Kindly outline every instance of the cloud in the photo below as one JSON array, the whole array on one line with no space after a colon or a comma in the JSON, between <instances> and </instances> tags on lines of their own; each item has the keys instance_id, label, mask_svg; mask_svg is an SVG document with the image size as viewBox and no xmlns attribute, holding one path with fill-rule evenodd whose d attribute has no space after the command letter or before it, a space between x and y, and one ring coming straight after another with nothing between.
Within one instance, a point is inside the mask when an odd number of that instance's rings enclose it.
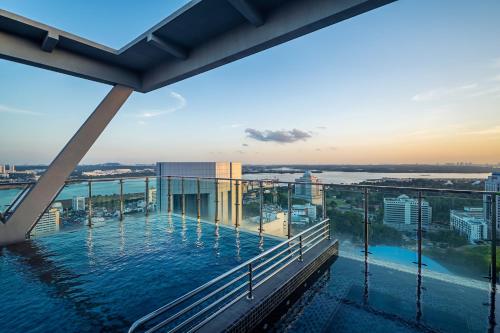
<instances>
[{"instance_id":1,"label":"cloud","mask_svg":"<svg viewBox=\"0 0 500 333\"><path fill-rule=\"evenodd\" d=\"M243 143L242 146L244 147L248 147L249 145L245 143Z\"/></svg>"},{"instance_id":2,"label":"cloud","mask_svg":"<svg viewBox=\"0 0 500 333\"><path fill-rule=\"evenodd\" d=\"M8 113L26 115L34 115L39 116L37 115L42 115L42 113L32 111L21 109L19 109L4 105L0 105L0 113Z\"/></svg>"},{"instance_id":3,"label":"cloud","mask_svg":"<svg viewBox=\"0 0 500 333\"><path fill-rule=\"evenodd\" d=\"M250 128L247 128L245 131L248 137L258 141L265 142L290 143L301 141L305 141L313 136L309 133L298 129L286 130L276 130L278 131L266 130L262 131Z\"/></svg>"},{"instance_id":4,"label":"cloud","mask_svg":"<svg viewBox=\"0 0 500 333\"><path fill-rule=\"evenodd\" d=\"M187 100L180 94L172 91L171 93L170 91L170 95L175 101L176 99L176 105L170 108L164 109L154 109L142 110L138 117L143 118L150 118L159 116L172 113L183 109L187 106Z\"/></svg>"},{"instance_id":5,"label":"cloud","mask_svg":"<svg viewBox=\"0 0 500 333\"><path fill-rule=\"evenodd\" d=\"M328 128L325 126L317 126L316 128L318 129L325 130Z\"/></svg>"},{"instance_id":6,"label":"cloud","mask_svg":"<svg viewBox=\"0 0 500 333\"><path fill-rule=\"evenodd\" d=\"M475 90L478 86L477 82L470 84L452 87L443 87L416 94L412 98L413 101L418 102L423 102L437 100L462 94L466 92Z\"/></svg>"}]
</instances>

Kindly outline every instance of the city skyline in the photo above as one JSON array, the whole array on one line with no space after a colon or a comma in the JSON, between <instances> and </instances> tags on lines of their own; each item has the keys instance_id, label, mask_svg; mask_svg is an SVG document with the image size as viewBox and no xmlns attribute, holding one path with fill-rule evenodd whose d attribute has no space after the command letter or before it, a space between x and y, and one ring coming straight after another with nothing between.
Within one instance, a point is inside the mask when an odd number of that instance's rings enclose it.
<instances>
[{"instance_id":1,"label":"city skyline","mask_svg":"<svg viewBox=\"0 0 500 333\"><path fill-rule=\"evenodd\" d=\"M500 26L495 14L500 5L492 0L479 4L423 1L418 3L397 2L191 79L177 83L146 95L135 92L81 163L88 164L115 161L126 163L152 163L158 160L240 160L246 164L306 163L315 164L338 164L441 163L458 161L497 164L500 156L500 118L497 105L500 98L500 46L493 42ZM0 81L1 155L7 164L49 164L108 90L108 86L1 60L0 67L4 80ZM141 8L141 20L135 20L137 8L133 5L125 8L111 4L96 4L56 2L49 10L35 1L4 1L2 8L69 31L117 49L187 1L156 1L146 8ZM118 33L115 26L122 28L125 20L131 23ZM91 16L93 25L84 24ZM21 129L30 135L18 135ZM108 19L113 10L115 19Z\"/></svg>"}]
</instances>

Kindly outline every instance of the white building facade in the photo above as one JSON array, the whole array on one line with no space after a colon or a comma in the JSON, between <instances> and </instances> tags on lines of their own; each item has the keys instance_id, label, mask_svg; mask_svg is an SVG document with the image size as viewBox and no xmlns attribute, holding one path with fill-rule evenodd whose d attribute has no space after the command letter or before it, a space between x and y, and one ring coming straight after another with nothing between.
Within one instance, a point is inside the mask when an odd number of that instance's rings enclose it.
<instances>
[{"instance_id":1,"label":"white building facade","mask_svg":"<svg viewBox=\"0 0 500 333\"><path fill-rule=\"evenodd\" d=\"M384 216L383 223L399 230L406 231L411 231L416 228L418 221L418 199L412 199L405 195L401 195L396 198L384 198ZM422 199L422 224L427 225L431 223L432 219L432 209L428 202Z\"/></svg>"},{"instance_id":2,"label":"white building facade","mask_svg":"<svg viewBox=\"0 0 500 333\"><path fill-rule=\"evenodd\" d=\"M485 223L483 208L465 207L464 210L450 210L450 228L454 230L467 237L470 243L474 243L481 240L488 239L488 226L486 222Z\"/></svg>"},{"instance_id":3,"label":"white building facade","mask_svg":"<svg viewBox=\"0 0 500 333\"><path fill-rule=\"evenodd\" d=\"M47 212L43 214L36 225L33 229L30 234L32 236L36 236L55 232L59 231L60 227L60 211L56 208L50 208Z\"/></svg>"}]
</instances>

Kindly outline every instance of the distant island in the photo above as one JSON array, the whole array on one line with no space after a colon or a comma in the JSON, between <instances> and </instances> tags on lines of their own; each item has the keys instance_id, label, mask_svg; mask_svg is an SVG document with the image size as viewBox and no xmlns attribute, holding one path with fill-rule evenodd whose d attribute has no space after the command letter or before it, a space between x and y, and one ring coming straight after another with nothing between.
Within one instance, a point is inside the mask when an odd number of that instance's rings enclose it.
<instances>
[{"instance_id":1,"label":"distant island","mask_svg":"<svg viewBox=\"0 0 500 333\"><path fill-rule=\"evenodd\" d=\"M326 171L349 172L361 172L384 173L489 173L494 168L499 166L483 165L475 165L445 164L441 165L419 164L399 164L357 165L306 165L302 164L290 165L243 165L243 174L274 173L278 174L289 173L303 173L306 169L313 173L320 173Z\"/></svg>"}]
</instances>

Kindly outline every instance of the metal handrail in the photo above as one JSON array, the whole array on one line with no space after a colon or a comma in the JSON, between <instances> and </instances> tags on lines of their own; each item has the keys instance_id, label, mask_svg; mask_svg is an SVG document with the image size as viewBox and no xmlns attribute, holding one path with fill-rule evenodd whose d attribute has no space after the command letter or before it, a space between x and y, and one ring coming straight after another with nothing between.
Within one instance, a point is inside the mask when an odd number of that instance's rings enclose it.
<instances>
[{"instance_id":1,"label":"metal handrail","mask_svg":"<svg viewBox=\"0 0 500 333\"><path fill-rule=\"evenodd\" d=\"M338 184L332 183L318 182L313 185L343 188L353 188L362 190L367 189L395 190L416 191L443 193L468 194L479 194L499 195L500 192L480 190L452 189L440 188L419 187L399 186L374 185L364 184ZM156 178L168 179L166 178L179 179L190 179L230 181L253 182L261 182L276 184L311 184L306 182L271 180L256 180L236 178L203 177L191 176L178 176L172 175L170 176L147 176L151 179ZM146 176L128 176L129 177L99 178L85 178L69 179L65 181L65 184L69 184L92 181L97 182L102 182L122 180L140 180L146 178ZM7 186L29 185L36 184L36 182L17 182L15 183L0 183L0 187Z\"/></svg>"},{"instance_id":2,"label":"metal handrail","mask_svg":"<svg viewBox=\"0 0 500 333\"><path fill-rule=\"evenodd\" d=\"M212 318L221 311L245 296L252 295L254 290L297 259L296 253L302 253L299 259L302 259L302 255L306 253L303 248L309 250L320 242L311 243L320 237L324 237L320 241L327 238L327 233L330 226L329 219L325 219L275 246L235 267L197 288L191 291L171 302L144 316L133 323L128 332L132 333L147 323L168 311L194 297L214 285L237 272L248 269L248 271L240 274L235 278L200 298L193 303L180 309L167 318L156 324L145 332L153 332L166 326L216 295L234 285L244 277L249 276L248 280L238 285L233 289L206 306L200 311L189 317L171 330L177 331L190 324L199 317L234 295L243 288L248 287L242 294L237 296L213 314L209 316L189 331L192 331ZM280 256L288 252L288 254L260 272L256 275L252 275L257 269L261 268ZM305 235L311 233L317 234L317 230L321 230L321 233L308 242L304 243ZM273 257L263 262L260 261L273 253ZM288 247L280 252L276 255L275 252L288 245ZM261 278L262 279L253 286L253 282ZM291 250L299 244L300 249ZM267 276L264 275L270 272ZM281 264L283 265L277 268Z\"/></svg>"}]
</instances>

